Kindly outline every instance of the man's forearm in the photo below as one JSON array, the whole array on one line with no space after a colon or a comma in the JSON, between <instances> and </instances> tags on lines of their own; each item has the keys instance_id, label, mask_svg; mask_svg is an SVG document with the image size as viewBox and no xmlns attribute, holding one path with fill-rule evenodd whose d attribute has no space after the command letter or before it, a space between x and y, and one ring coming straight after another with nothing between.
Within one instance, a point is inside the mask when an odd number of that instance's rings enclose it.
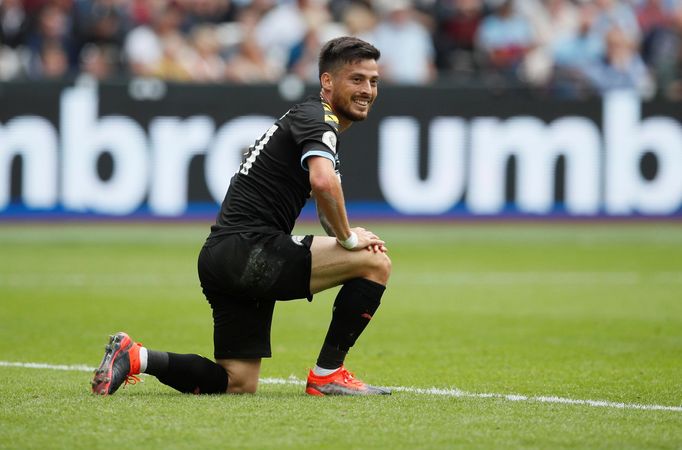
<instances>
[{"instance_id":1,"label":"man's forearm","mask_svg":"<svg viewBox=\"0 0 682 450\"><path fill-rule=\"evenodd\" d=\"M323 227L329 236L336 237L343 240L349 236L350 230L344 204L343 195L340 187L338 185L328 191L317 192L315 196L317 204L318 216Z\"/></svg>"},{"instance_id":2,"label":"man's forearm","mask_svg":"<svg viewBox=\"0 0 682 450\"><path fill-rule=\"evenodd\" d=\"M319 206L320 205L316 205L319 220L322 227L325 231L327 235L332 237L336 237L334 231L326 217L322 212Z\"/></svg>"}]
</instances>

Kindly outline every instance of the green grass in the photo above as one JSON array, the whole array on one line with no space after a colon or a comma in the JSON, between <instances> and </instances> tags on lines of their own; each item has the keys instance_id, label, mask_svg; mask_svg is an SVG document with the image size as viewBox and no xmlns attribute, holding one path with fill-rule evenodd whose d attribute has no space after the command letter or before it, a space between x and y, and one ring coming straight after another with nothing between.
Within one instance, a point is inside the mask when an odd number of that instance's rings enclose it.
<instances>
[{"instance_id":1,"label":"green grass","mask_svg":"<svg viewBox=\"0 0 682 450\"><path fill-rule=\"evenodd\" d=\"M366 381L389 386L456 388L473 395L458 397L400 391L387 398L308 398L297 384L262 384L256 396L191 396L179 394L150 377L105 399L89 395L90 373L0 366L0 448L345 448L542 448L682 448L682 411L653 411L482 397L480 393L513 394L679 407L682 403L682 227L675 223L619 224L375 225L371 228L387 240L395 267L382 307L348 359L348 366ZM196 256L208 229L203 225L6 225L0 226L0 361L98 365L108 333L124 330L154 349L212 355L210 308L202 297L196 274ZM273 324L273 358L263 361L263 378L304 378L316 355L325 332L336 289L316 296L314 302L299 301L278 303ZM300 232L318 231L317 227L303 227Z\"/></svg>"}]
</instances>

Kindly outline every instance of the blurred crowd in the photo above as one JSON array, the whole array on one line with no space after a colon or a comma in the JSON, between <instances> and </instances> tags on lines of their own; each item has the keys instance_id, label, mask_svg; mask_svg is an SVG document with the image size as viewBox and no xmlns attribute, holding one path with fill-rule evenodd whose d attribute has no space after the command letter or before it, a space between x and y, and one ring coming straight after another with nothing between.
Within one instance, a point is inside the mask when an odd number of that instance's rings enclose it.
<instances>
[{"instance_id":1,"label":"blurred crowd","mask_svg":"<svg viewBox=\"0 0 682 450\"><path fill-rule=\"evenodd\" d=\"M153 77L176 82L257 84L278 82L288 75L313 83L317 83L317 56L322 42L339 35L355 35L375 44L381 51L381 71L383 83L419 85L442 83L483 86L494 89L527 85L564 98L578 98L624 87L638 90L644 98L659 95L672 100L682 100L682 0L0 0L0 80L35 79L70 79L83 76L105 81L131 77Z\"/></svg>"}]
</instances>

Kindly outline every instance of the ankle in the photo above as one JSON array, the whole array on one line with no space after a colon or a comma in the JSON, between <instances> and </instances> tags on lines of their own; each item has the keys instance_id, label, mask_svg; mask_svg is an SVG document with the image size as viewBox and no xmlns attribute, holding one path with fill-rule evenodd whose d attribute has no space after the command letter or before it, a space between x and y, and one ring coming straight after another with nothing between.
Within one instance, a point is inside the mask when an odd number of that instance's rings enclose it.
<instances>
[{"instance_id":1,"label":"ankle","mask_svg":"<svg viewBox=\"0 0 682 450\"><path fill-rule=\"evenodd\" d=\"M332 369L323 368L317 365L313 368L313 372L316 376L323 377L328 376L337 372L341 367L339 367Z\"/></svg>"}]
</instances>

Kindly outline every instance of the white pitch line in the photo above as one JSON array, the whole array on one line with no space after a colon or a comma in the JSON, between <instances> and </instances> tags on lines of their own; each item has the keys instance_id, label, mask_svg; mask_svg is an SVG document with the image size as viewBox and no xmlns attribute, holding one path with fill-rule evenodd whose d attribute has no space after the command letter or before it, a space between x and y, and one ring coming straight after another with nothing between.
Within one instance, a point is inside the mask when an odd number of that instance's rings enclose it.
<instances>
[{"instance_id":1,"label":"white pitch line","mask_svg":"<svg viewBox=\"0 0 682 450\"><path fill-rule=\"evenodd\" d=\"M56 370L69 371L76 371L91 372L95 370L95 368L90 366L82 365L58 365L42 363L20 362L16 362L0 361L0 367L19 367L23 368L44 369Z\"/></svg>"},{"instance_id":2,"label":"white pitch line","mask_svg":"<svg viewBox=\"0 0 682 450\"><path fill-rule=\"evenodd\" d=\"M682 406L673 406L650 404L639 404L594 400L573 399L554 396L528 396L516 394L482 393L467 392L456 388L422 388L399 386L388 387L396 392L402 392L414 394L463 398L502 399L507 401L564 404L606 408L640 410L682 412ZM69 371L92 372L96 368L84 365L58 365L43 363L0 361L0 367L13 367ZM264 384L281 385L305 385L305 381L292 376L288 378L261 378L260 382Z\"/></svg>"},{"instance_id":3,"label":"white pitch line","mask_svg":"<svg viewBox=\"0 0 682 450\"><path fill-rule=\"evenodd\" d=\"M579 405L620 409L649 410L682 412L682 406L673 406L649 404L636 404L598 400L591 400L573 399L554 396L528 396L516 394L480 393L474 393L462 391L458 389L453 389L431 388L426 389L422 388L402 387L391 387L394 391L405 392L427 395L447 396L465 398L497 398L512 401L522 401L546 403L553 403Z\"/></svg>"}]
</instances>

